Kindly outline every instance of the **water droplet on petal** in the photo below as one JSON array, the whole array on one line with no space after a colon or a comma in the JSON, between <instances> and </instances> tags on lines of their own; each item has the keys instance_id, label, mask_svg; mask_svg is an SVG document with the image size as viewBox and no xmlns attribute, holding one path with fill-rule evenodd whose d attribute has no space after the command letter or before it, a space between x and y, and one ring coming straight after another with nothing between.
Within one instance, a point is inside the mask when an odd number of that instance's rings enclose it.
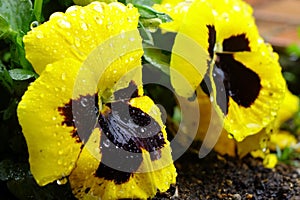
<instances>
[{"instance_id":1,"label":"water droplet on petal","mask_svg":"<svg viewBox=\"0 0 300 200\"><path fill-rule=\"evenodd\" d=\"M41 39L44 37L43 32L40 31L36 33L36 38Z\"/></svg>"},{"instance_id":2,"label":"water droplet on petal","mask_svg":"<svg viewBox=\"0 0 300 200\"><path fill-rule=\"evenodd\" d=\"M66 78L66 73L62 73L61 78L63 80L67 79Z\"/></svg>"},{"instance_id":3,"label":"water droplet on petal","mask_svg":"<svg viewBox=\"0 0 300 200\"><path fill-rule=\"evenodd\" d=\"M89 30L88 29L88 28L87 24L83 22L81 25L81 28L85 31Z\"/></svg>"},{"instance_id":4,"label":"water droplet on petal","mask_svg":"<svg viewBox=\"0 0 300 200\"><path fill-rule=\"evenodd\" d=\"M64 154L63 153L63 150L59 150L58 153L60 155Z\"/></svg>"},{"instance_id":5,"label":"water droplet on petal","mask_svg":"<svg viewBox=\"0 0 300 200\"><path fill-rule=\"evenodd\" d=\"M30 24L30 28L33 29L39 26L39 22L38 21L34 21Z\"/></svg>"},{"instance_id":6,"label":"water droplet on petal","mask_svg":"<svg viewBox=\"0 0 300 200\"><path fill-rule=\"evenodd\" d=\"M103 10L102 5L97 2L92 2L93 3L91 4L95 6L93 7L95 11L100 12L100 13L104 11Z\"/></svg>"},{"instance_id":7,"label":"water droplet on petal","mask_svg":"<svg viewBox=\"0 0 300 200\"><path fill-rule=\"evenodd\" d=\"M106 147L109 147L110 145L110 140L109 139L105 139L107 140L103 141L103 145Z\"/></svg>"},{"instance_id":8,"label":"water droplet on petal","mask_svg":"<svg viewBox=\"0 0 300 200\"><path fill-rule=\"evenodd\" d=\"M103 21L99 16L95 16L94 19L95 20L97 24L101 25L103 22Z\"/></svg>"},{"instance_id":9,"label":"water droplet on petal","mask_svg":"<svg viewBox=\"0 0 300 200\"><path fill-rule=\"evenodd\" d=\"M69 7L66 11L66 13L70 12L74 12L74 11L78 10L77 6L73 6Z\"/></svg>"},{"instance_id":10,"label":"water droplet on petal","mask_svg":"<svg viewBox=\"0 0 300 200\"><path fill-rule=\"evenodd\" d=\"M58 165L62 165L62 160L60 158L57 162Z\"/></svg>"},{"instance_id":11,"label":"water droplet on petal","mask_svg":"<svg viewBox=\"0 0 300 200\"><path fill-rule=\"evenodd\" d=\"M82 98L80 102L80 104L84 107L86 107L88 103L88 99L86 98Z\"/></svg>"},{"instance_id":12,"label":"water droplet on petal","mask_svg":"<svg viewBox=\"0 0 300 200\"><path fill-rule=\"evenodd\" d=\"M59 26L62 28L71 28L71 26L70 22L67 22L69 21L62 19L58 19L60 20L57 20L58 27Z\"/></svg>"},{"instance_id":13,"label":"water droplet on petal","mask_svg":"<svg viewBox=\"0 0 300 200\"><path fill-rule=\"evenodd\" d=\"M81 42L79 37L78 39L77 36L74 40L74 43L76 47L80 47L81 46Z\"/></svg>"},{"instance_id":14,"label":"water droplet on petal","mask_svg":"<svg viewBox=\"0 0 300 200\"><path fill-rule=\"evenodd\" d=\"M60 185L66 184L68 182L67 178L63 178L58 180L57 179L57 184Z\"/></svg>"}]
</instances>

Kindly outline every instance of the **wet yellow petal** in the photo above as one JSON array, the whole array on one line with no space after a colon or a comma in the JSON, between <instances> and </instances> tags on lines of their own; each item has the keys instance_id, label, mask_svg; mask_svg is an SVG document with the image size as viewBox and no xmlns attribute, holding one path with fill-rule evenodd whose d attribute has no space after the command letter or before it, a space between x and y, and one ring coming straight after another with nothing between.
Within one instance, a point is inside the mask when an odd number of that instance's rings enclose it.
<instances>
[{"instance_id":1,"label":"wet yellow petal","mask_svg":"<svg viewBox=\"0 0 300 200\"><path fill-rule=\"evenodd\" d=\"M212 50L209 42L210 36L213 36L214 28L214 18L210 8L205 2L199 1L194 1L189 8L188 12L184 19L182 24L176 37L172 51L170 66L172 68L170 72L171 78L171 82L177 93L182 96L187 97L191 97L198 86L202 80L208 68L208 62L211 58L209 56L209 49ZM198 13L201 9L201 14Z\"/></svg>"},{"instance_id":2,"label":"wet yellow petal","mask_svg":"<svg viewBox=\"0 0 300 200\"><path fill-rule=\"evenodd\" d=\"M73 6L67 9L66 13L56 13L52 14L49 21L35 28L24 37L24 41L26 53L26 57L32 64L36 72L40 74L47 64L51 63L64 58L72 58L77 60L83 62L93 49L106 40L111 37L119 34L123 32L135 30L137 26L139 15L136 8L128 5L127 7L120 3L115 3L107 4L98 2L94 2L85 7Z\"/></svg>"},{"instance_id":3,"label":"wet yellow petal","mask_svg":"<svg viewBox=\"0 0 300 200\"><path fill-rule=\"evenodd\" d=\"M237 143L237 148L239 157L241 158L245 156L249 153L253 151L266 149L267 148L267 144L269 140L269 135L263 128L263 130L253 135L248 136L242 141Z\"/></svg>"},{"instance_id":4,"label":"wet yellow petal","mask_svg":"<svg viewBox=\"0 0 300 200\"><path fill-rule=\"evenodd\" d=\"M207 2L210 6L214 14L216 26L217 38L215 50L219 52L223 51L223 44L224 40L237 35L245 34L245 36L249 41L249 46L252 51L257 51L265 46L259 46L264 43L263 39L260 36L257 28L255 22L253 15L252 16L253 11L250 5L243 1L239 0L230 0L226 1L214 0L208 0Z\"/></svg>"},{"instance_id":5,"label":"wet yellow petal","mask_svg":"<svg viewBox=\"0 0 300 200\"><path fill-rule=\"evenodd\" d=\"M80 156L76 167L70 176L70 182L76 197L80 199L108 199L133 198L146 199L155 195L159 189L159 191L164 192L170 187L170 184L175 184L176 172L172 159L169 143L166 139L166 144L161 150L161 157L156 160L152 160L149 153L145 150L142 151L143 159L142 163L136 173L132 173L128 181L120 184L117 183L112 180L107 180L104 178L100 178L95 175L101 160L97 159L88 149L90 141L91 143L98 144L97 138L100 138L99 134L103 134L95 130L94 134L96 139L90 139L84 148ZM147 97L138 97L131 100L130 104L146 112L161 124L160 113L159 109L154 104L152 100ZM163 127L162 129L163 135L166 138L166 133Z\"/></svg>"},{"instance_id":6,"label":"wet yellow petal","mask_svg":"<svg viewBox=\"0 0 300 200\"><path fill-rule=\"evenodd\" d=\"M78 5L83 6L87 5L95 1L103 2L107 3L116 2L116 0L73 0L74 3Z\"/></svg>"},{"instance_id":7,"label":"wet yellow petal","mask_svg":"<svg viewBox=\"0 0 300 200\"><path fill-rule=\"evenodd\" d=\"M154 4L153 7L155 9L158 11L168 14L172 19L172 20L173 21L160 24L160 28L161 28L166 31L177 32L182 23L185 16L192 2L190 1L180 1L176 2L172 2L172 4L171 4L168 2L164 2L161 4Z\"/></svg>"},{"instance_id":8,"label":"wet yellow petal","mask_svg":"<svg viewBox=\"0 0 300 200\"><path fill-rule=\"evenodd\" d=\"M290 147L296 144L297 142L297 140L295 136L290 133L286 131L279 131L278 133L272 134L270 139L269 148L272 150L276 150L277 145L280 149L284 149L286 147Z\"/></svg>"},{"instance_id":9,"label":"wet yellow petal","mask_svg":"<svg viewBox=\"0 0 300 200\"><path fill-rule=\"evenodd\" d=\"M69 102L73 95L73 89L75 80L81 63L76 60L70 59L65 59L47 66L45 70L37 80L29 86L28 90L24 95L18 107L18 118L28 146L30 166L31 171L38 184L43 185L66 176L71 172L75 165L82 144L73 134L75 130L74 127L64 125L65 117L59 113L59 107L63 107ZM96 87L85 85L81 89L81 95L94 94Z\"/></svg>"},{"instance_id":10,"label":"wet yellow petal","mask_svg":"<svg viewBox=\"0 0 300 200\"><path fill-rule=\"evenodd\" d=\"M220 115L224 117L224 127L237 141L242 141L246 136L254 134L261 130L274 120L275 117L283 99L285 91L285 82L282 76L280 64L268 55L262 53L248 52L243 52L239 53L235 53L233 56L235 60L242 64L245 68L249 69L259 77L260 83L258 93L249 106L244 106L238 101L245 97L239 97L238 94L229 94L228 113L224 116L224 112L220 108L217 101L221 98L220 102L226 102L225 97L215 97L220 90L216 89L215 84L212 84L214 93L214 104ZM244 83L245 85L256 87L255 82ZM241 77L239 78L235 77L238 80L242 80L246 77ZM246 91L236 91L240 93L242 92L246 94ZM230 75L234 76L234 74Z\"/></svg>"}]
</instances>

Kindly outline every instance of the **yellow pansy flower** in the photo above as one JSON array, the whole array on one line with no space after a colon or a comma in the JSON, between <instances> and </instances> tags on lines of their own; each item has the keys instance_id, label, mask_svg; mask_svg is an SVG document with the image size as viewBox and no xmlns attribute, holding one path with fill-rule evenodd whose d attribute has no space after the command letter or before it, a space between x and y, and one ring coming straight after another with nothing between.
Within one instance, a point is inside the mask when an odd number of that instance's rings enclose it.
<instances>
[{"instance_id":1,"label":"yellow pansy flower","mask_svg":"<svg viewBox=\"0 0 300 200\"><path fill-rule=\"evenodd\" d=\"M104 2L106 3L117 2L116 0L73 0L73 2L77 5L84 6L89 4L95 1Z\"/></svg>"},{"instance_id":2,"label":"yellow pansy flower","mask_svg":"<svg viewBox=\"0 0 300 200\"><path fill-rule=\"evenodd\" d=\"M165 13L166 13L173 19L171 20L173 21L160 24L160 28L164 30L165 31L173 32L177 32L181 24L184 17L188 11L190 4L191 6L192 1L185 1L179 0L181 1L164 1L160 4L154 4L153 7L155 9L158 11Z\"/></svg>"},{"instance_id":3,"label":"yellow pansy flower","mask_svg":"<svg viewBox=\"0 0 300 200\"><path fill-rule=\"evenodd\" d=\"M173 86L178 94L185 97L192 97L196 89L204 79L208 84L211 94L211 100L220 116L224 119L224 128L238 141L242 141L246 136L255 134L261 130L273 121L279 108L285 92L285 82L282 76L277 54L273 53L272 48L263 41L259 34L252 15L252 10L247 4L242 1L236 0L223 1L213 0L204 1L196 0L191 5L181 24L174 42L171 59L171 81ZM195 90L188 90L187 83Z\"/></svg>"},{"instance_id":4,"label":"yellow pansy flower","mask_svg":"<svg viewBox=\"0 0 300 200\"><path fill-rule=\"evenodd\" d=\"M55 13L51 16L49 21L35 28L24 37L26 56L40 77L30 85L18 106L18 117L28 146L30 167L32 174L39 185L43 186L56 180L60 180L68 177L74 194L77 198L100 199L140 198L144 199L154 196L157 191L164 192L176 181L176 171L172 162L171 151L159 109L148 96L143 96L141 73L141 57L143 53L141 39L137 29L139 15L136 8L130 5L126 6L120 3L113 3L109 4L94 2L85 7L72 6L64 13Z\"/></svg>"}]
</instances>

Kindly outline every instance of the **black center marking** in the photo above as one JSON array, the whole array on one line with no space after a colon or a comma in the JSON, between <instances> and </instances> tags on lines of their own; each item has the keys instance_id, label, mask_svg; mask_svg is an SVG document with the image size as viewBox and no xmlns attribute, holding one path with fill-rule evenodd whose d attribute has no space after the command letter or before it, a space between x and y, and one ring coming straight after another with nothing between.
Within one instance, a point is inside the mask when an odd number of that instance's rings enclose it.
<instances>
[{"instance_id":1,"label":"black center marking","mask_svg":"<svg viewBox=\"0 0 300 200\"><path fill-rule=\"evenodd\" d=\"M222 111L226 116L228 114L229 96L234 100L237 104L246 108L251 106L256 99L261 89L261 85L259 76L253 71L234 59L232 54L222 54L218 53L217 58L215 64L213 68L213 79L216 86L216 100Z\"/></svg>"},{"instance_id":2,"label":"black center marking","mask_svg":"<svg viewBox=\"0 0 300 200\"><path fill-rule=\"evenodd\" d=\"M74 127L73 131L71 136L75 138L76 138L77 143L78 142L84 141L83 142L87 141L91 133L94 128L97 121L97 117L99 108L98 103L98 94L94 94L96 95L91 95L81 96L77 99L72 100L72 99L62 107L58 107L58 110L61 115L64 116L64 120L61 125L65 125L70 127Z\"/></svg>"},{"instance_id":3,"label":"black center marking","mask_svg":"<svg viewBox=\"0 0 300 200\"><path fill-rule=\"evenodd\" d=\"M133 107L127 102L114 102L108 105L108 111L100 115L98 120L103 133L106 134L101 136L101 143L102 161L97 170L95 176L107 180L113 181L117 184L121 184L127 182L132 175L139 167L142 162L142 149L147 150L150 154L153 160L159 159L161 155L160 149L165 145L165 140L161 131L160 125L150 116L139 108ZM117 170L107 166L103 163L111 163ZM122 172L122 168L125 167L128 172Z\"/></svg>"},{"instance_id":4,"label":"black center marking","mask_svg":"<svg viewBox=\"0 0 300 200\"><path fill-rule=\"evenodd\" d=\"M207 25L209 38L208 39L209 46L208 49L209 54L211 59L213 59L214 53L214 48L216 41L216 31L214 26L212 25Z\"/></svg>"},{"instance_id":5,"label":"black center marking","mask_svg":"<svg viewBox=\"0 0 300 200\"><path fill-rule=\"evenodd\" d=\"M224 40L223 43L223 51L226 52L234 52L245 51L249 51L251 50L249 45L249 41L245 34L239 34L241 35L231 36L231 37Z\"/></svg>"}]
</instances>

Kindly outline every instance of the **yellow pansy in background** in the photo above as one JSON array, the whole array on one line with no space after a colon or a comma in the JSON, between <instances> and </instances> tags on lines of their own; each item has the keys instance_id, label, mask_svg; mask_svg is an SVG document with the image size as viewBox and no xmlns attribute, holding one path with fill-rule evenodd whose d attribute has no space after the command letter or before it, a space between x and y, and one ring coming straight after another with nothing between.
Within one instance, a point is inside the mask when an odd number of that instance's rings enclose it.
<instances>
[{"instance_id":1,"label":"yellow pansy in background","mask_svg":"<svg viewBox=\"0 0 300 200\"><path fill-rule=\"evenodd\" d=\"M137 28L139 15L136 8L130 5L126 6L120 3L113 3L109 4L94 2L85 7L73 6L64 13L55 13L51 16L49 21L35 28L24 37L26 56L40 77L30 85L18 106L18 117L28 146L30 167L32 174L39 185L43 185L69 177L73 192L77 198L99 199L140 198L144 199L154 196L157 191L164 192L176 181L176 170L172 163L171 150L161 118L160 110L155 105L151 99L143 95L141 72L142 43ZM128 169L122 171L123 167Z\"/></svg>"},{"instance_id":2,"label":"yellow pansy in background","mask_svg":"<svg viewBox=\"0 0 300 200\"><path fill-rule=\"evenodd\" d=\"M109 3L114 2L118 2L115 0L73 0L73 1L76 5L85 6L95 1Z\"/></svg>"},{"instance_id":3,"label":"yellow pansy in background","mask_svg":"<svg viewBox=\"0 0 300 200\"><path fill-rule=\"evenodd\" d=\"M196 90L205 77L211 93L211 100L220 117L224 119L224 127L229 134L240 142L246 137L257 133L273 121L279 108L285 92L285 82L282 76L277 54L273 52L271 47L263 41L258 32L252 13L252 9L245 2L237 0L223 1L215 1L211 0L203 1L197 0L192 3L179 28L178 33L175 39L170 64L173 69L180 73L171 73L171 81L173 86L178 94L185 97L193 97L194 91L186 89L185 80Z\"/></svg>"},{"instance_id":4,"label":"yellow pansy in background","mask_svg":"<svg viewBox=\"0 0 300 200\"><path fill-rule=\"evenodd\" d=\"M281 149L295 145L297 141L296 137L289 132L288 131L280 130L280 126L285 122L293 117L299 109L299 99L300 98L295 95L293 95L287 88L286 92L287 91L285 95L284 100L278 112L277 119L276 117L274 128L275 126L275 131L273 132L275 133L270 136L269 148L274 151L276 150L276 146L277 146Z\"/></svg>"}]
</instances>

